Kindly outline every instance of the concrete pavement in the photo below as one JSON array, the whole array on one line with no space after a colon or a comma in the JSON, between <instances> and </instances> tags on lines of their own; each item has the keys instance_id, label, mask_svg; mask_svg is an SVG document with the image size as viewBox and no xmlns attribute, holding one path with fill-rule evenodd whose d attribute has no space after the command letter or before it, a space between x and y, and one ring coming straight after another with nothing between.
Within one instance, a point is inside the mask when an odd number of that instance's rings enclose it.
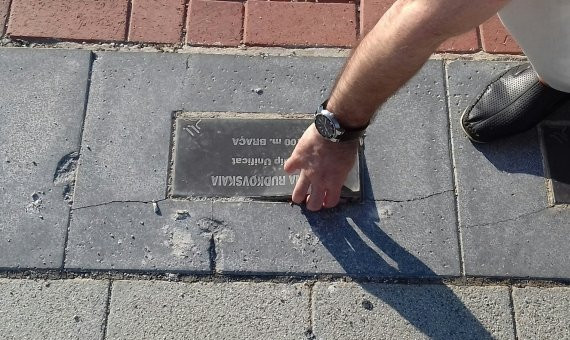
<instances>
[{"instance_id":1,"label":"concrete pavement","mask_svg":"<svg viewBox=\"0 0 570 340\"><path fill-rule=\"evenodd\" d=\"M309 113L326 97L344 59L332 57L275 57L268 55L96 52L56 49L22 49L0 48L0 163L0 269L0 333L5 338L167 338L379 338L476 338L525 339L570 337L567 328L570 266L566 259L570 249L565 239L570 211L566 205L553 205L538 130L491 145L474 145L463 136L457 123L462 111L493 76L513 63L500 61L430 60L420 73L383 106L369 130L362 162L364 201L317 214L280 202L191 198L184 200L171 198L169 184L173 111L216 112L254 116L261 113ZM64 274L108 272L133 274L130 279L66 279ZM23 280L11 272L56 273L47 280ZM555 118L558 125L569 119L566 107ZM181 275L181 282L168 282L166 274ZM186 218L177 218L178 211L188 211ZM489 280L484 285L470 278Z\"/></svg>"}]
</instances>

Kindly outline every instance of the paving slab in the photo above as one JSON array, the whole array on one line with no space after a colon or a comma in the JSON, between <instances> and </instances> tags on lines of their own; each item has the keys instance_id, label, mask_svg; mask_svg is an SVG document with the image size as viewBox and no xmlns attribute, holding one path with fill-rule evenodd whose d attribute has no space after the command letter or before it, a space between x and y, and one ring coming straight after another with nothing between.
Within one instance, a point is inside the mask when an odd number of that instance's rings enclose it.
<instances>
[{"instance_id":1,"label":"paving slab","mask_svg":"<svg viewBox=\"0 0 570 340\"><path fill-rule=\"evenodd\" d=\"M312 213L286 203L232 203L214 202L214 219L223 224L215 235L217 259L216 268L220 273L260 274L272 273L301 275L324 274L349 275L357 277L412 277L459 276L459 254L457 242L456 228L452 192L422 200L401 203L383 202L344 205L339 208L318 213Z\"/></svg>"},{"instance_id":2,"label":"paving slab","mask_svg":"<svg viewBox=\"0 0 570 340\"><path fill-rule=\"evenodd\" d=\"M210 240L212 236L212 202L161 201L157 203L159 214L156 213L152 203L114 203L72 211L65 267L72 270L128 270L192 272L208 272L210 268Z\"/></svg>"},{"instance_id":3,"label":"paving slab","mask_svg":"<svg viewBox=\"0 0 570 340\"><path fill-rule=\"evenodd\" d=\"M402 285L339 283L317 283L314 288L313 303L314 318L313 325L314 333L317 339L338 339L342 338L365 339L515 339L511 313L508 287L466 287L435 285Z\"/></svg>"},{"instance_id":4,"label":"paving slab","mask_svg":"<svg viewBox=\"0 0 570 340\"><path fill-rule=\"evenodd\" d=\"M105 312L108 295L109 281L84 280L86 279L36 281L32 280L0 279L0 329L2 339L102 339L105 319Z\"/></svg>"},{"instance_id":5,"label":"paving slab","mask_svg":"<svg viewBox=\"0 0 570 340\"><path fill-rule=\"evenodd\" d=\"M73 160L79 149L91 54L87 51L24 49L0 49L0 81L2 89L0 96L0 175L0 268L59 268L62 263L63 248L69 213L69 206L65 199L71 199L75 164Z\"/></svg>"},{"instance_id":6,"label":"paving slab","mask_svg":"<svg viewBox=\"0 0 570 340\"><path fill-rule=\"evenodd\" d=\"M566 339L570 338L570 329L567 322L570 318L570 289L566 287L545 288L541 287L526 287L524 288L513 288L513 301L517 326L518 339Z\"/></svg>"},{"instance_id":7,"label":"paving slab","mask_svg":"<svg viewBox=\"0 0 570 340\"><path fill-rule=\"evenodd\" d=\"M453 184L449 145L449 132L447 112L446 93L444 85L444 71L442 61L431 60L423 67L420 72L381 107L377 114L374 122L367 131L365 152L367 175L370 179L370 184L365 190L365 198L373 200L408 200L423 197L453 189Z\"/></svg>"},{"instance_id":8,"label":"paving slab","mask_svg":"<svg viewBox=\"0 0 570 340\"><path fill-rule=\"evenodd\" d=\"M541 151L536 128L524 134L491 144L474 145L464 136L459 123L460 116L473 98L486 87L493 77L514 64L504 63L456 61L448 64L449 105L452 128L452 140L458 191L459 222L463 241L465 271L466 275L567 278L570 273L570 265L560 255L568 252L568 244L560 235L565 234L570 211L562 207L551 209L549 205Z\"/></svg>"},{"instance_id":9,"label":"paving slab","mask_svg":"<svg viewBox=\"0 0 570 340\"><path fill-rule=\"evenodd\" d=\"M196 339L264 339L270 338L289 339L304 339L309 326L310 311L309 306L309 288L302 284L248 283L200 283L136 282L118 281L113 284L107 334L107 339L160 339L173 338Z\"/></svg>"},{"instance_id":10,"label":"paving slab","mask_svg":"<svg viewBox=\"0 0 570 340\"><path fill-rule=\"evenodd\" d=\"M179 102L185 70L186 56L149 53L98 53L93 65L91 85L81 153L81 163L78 175L74 207L82 207L114 201L151 201L165 198L166 193L168 160L171 129L171 112L180 108Z\"/></svg>"}]
</instances>

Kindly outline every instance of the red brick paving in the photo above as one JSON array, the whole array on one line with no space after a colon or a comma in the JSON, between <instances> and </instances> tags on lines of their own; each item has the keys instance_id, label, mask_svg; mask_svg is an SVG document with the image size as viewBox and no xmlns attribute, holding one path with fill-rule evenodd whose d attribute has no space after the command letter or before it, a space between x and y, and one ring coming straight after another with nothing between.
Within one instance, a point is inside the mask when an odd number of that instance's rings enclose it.
<instances>
[{"instance_id":1,"label":"red brick paving","mask_svg":"<svg viewBox=\"0 0 570 340\"><path fill-rule=\"evenodd\" d=\"M355 4L341 3L321 3L266 1L247 1L246 6L244 32L244 42L248 45L261 45L265 46L274 45L297 46L333 46L350 47L356 43L356 9Z\"/></svg>"},{"instance_id":2,"label":"red brick paving","mask_svg":"<svg viewBox=\"0 0 570 340\"><path fill-rule=\"evenodd\" d=\"M443 52L466 53L471 53L475 52L480 51L478 34L476 29L475 29L468 32L458 36L449 39L445 42L438 48L438 52Z\"/></svg>"},{"instance_id":3,"label":"red brick paving","mask_svg":"<svg viewBox=\"0 0 570 340\"><path fill-rule=\"evenodd\" d=\"M361 35L368 33L375 25L385 12L391 7L395 0L361 0L360 9L360 29Z\"/></svg>"},{"instance_id":4,"label":"red brick paving","mask_svg":"<svg viewBox=\"0 0 570 340\"><path fill-rule=\"evenodd\" d=\"M361 0L361 4L360 31L362 35L368 33L387 10L391 7L395 0ZM477 52L480 48L476 29L462 35L452 38L445 42L438 48L438 52L447 52L466 53Z\"/></svg>"},{"instance_id":5,"label":"red brick paving","mask_svg":"<svg viewBox=\"0 0 570 340\"><path fill-rule=\"evenodd\" d=\"M128 40L131 41L153 43L178 43L182 42L182 32L185 8L185 4L184 0L136 0L132 2L132 10Z\"/></svg>"},{"instance_id":6,"label":"red brick paving","mask_svg":"<svg viewBox=\"0 0 570 340\"><path fill-rule=\"evenodd\" d=\"M125 41L127 4L127 0L17 0L13 0L7 33L14 37L48 38L79 40L120 41Z\"/></svg>"},{"instance_id":7,"label":"red brick paving","mask_svg":"<svg viewBox=\"0 0 570 340\"><path fill-rule=\"evenodd\" d=\"M10 3L10 0L0 0L0 36L4 35L4 30L7 17Z\"/></svg>"},{"instance_id":8,"label":"red brick paving","mask_svg":"<svg viewBox=\"0 0 570 340\"><path fill-rule=\"evenodd\" d=\"M521 49L515 40L510 35L501 22L498 16L494 16L486 22L480 26L482 43L484 51L491 53L500 53L517 54L521 53Z\"/></svg>"},{"instance_id":9,"label":"red brick paving","mask_svg":"<svg viewBox=\"0 0 570 340\"><path fill-rule=\"evenodd\" d=\"M239 46L241 40L241 34L243 22L243 5L241 2L221 1L214 1L192 0L189 6L189 12L187 20L187 32L186 43L193 45Z\"/></svg>"},{"instance_id":10,"label":"red brick paving","mask_svg":"<svg viewBox=\"0 0 570 340\"><path fill-rule=\"evenodd\" d=\"M275 0L270 1L252 0L190 0L186 14L185 0L132 0L132 13L128 13L128 0L13 0L6 34L21 39L50 38L61 40L120 41L217 46L238 46L242 43L251 46L318 47L353 47L358 38L371 30L380 18L396 0L360 0L360 27L358 27L356 0ZM438 48L438 52L473 53L482 50L491 53L521 54L520 48L495 16L479 27L480 35L474 30L448 40ZM2 31L10 0L0 0L0 36ZM185 40L182 41L184 26L186 30ZM125 27L130 14L130 26Z\"/></svg>"}]
</instances>

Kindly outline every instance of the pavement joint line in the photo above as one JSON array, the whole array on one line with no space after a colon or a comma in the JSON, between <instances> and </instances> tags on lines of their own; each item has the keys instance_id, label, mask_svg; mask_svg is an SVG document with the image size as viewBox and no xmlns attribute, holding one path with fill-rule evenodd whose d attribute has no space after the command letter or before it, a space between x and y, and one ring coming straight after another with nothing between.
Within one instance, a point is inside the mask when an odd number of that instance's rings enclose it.
<instances>
[{"instance_id":1,"label":"pavement joint line","mask_svg":"<svg viewBox=\"0 0 570 340\"><path fill-rule=\"evenodd\" d=\"M313 284L317 282L322 283L329 283L352 282L358 284L414 285L449 285L461 287L476 287L499 286L523 288L527 287L546 288L570 288L570 279L536 278L509 278L475 277L467 276L457 277L395 278L354 278L349 276L320 274L316 275L251 275L243 274L239 275L231 274L194 274L176 273L171 271L155 272L103 270L84 271L56 270L39 270L15 269L0 269L0 279L29 280L63 280L82 279L120 281L150 281L192 283L202 283L206 282L217 283L242 282L257 283L281 283L292 284L296 283Z\"/></svg>"},{"instance_id":2,"label":"pavement joint line","mask_svg":"<svg viewBox=\"0 0 570 340\"><path fill-rule=\"evenodd\" d=\"M454 211L456 219L456 225L458 248L458 256L460 263L460 275L464 277L466 272L464 256L465 256L462 233L461 232L459 208L458 172L457 174L456 159L454 149L452 122L451 112L449 84L448 79L449 75L448 68L449 63L446 61L443 66L443 77L445 94L446 96L445 105L447 112L448 120L447 118L448 130L448 144L450 164L452 172L452 176L451 176L454 194Z\"/></svg>"},{"instance_id":3,"label":"pavement joint line","mask_svg":"<svg viewBox=\"0 0 570 340\"><path fill-rule=\"evenodd\" d=\"M63 41L56 39L50 39L26 40L4 37L0 42L0 47L15 47L49 49L63 49L86 50L94 52L132 52L155 53L202 54L237 55L271 57L340 57L345 58L349 56L351 49L335 47L304 47L295 46L291 47L275 46L247 46L243 45L238 47L194 46L183 44L152 44L132 42L111 42L75 41ZM476 61L527 61L526 55L492 54L481 51L476 53L436 53L431 56L430 60L453 60Z\"/></svg>"},{"instance_id":4,"label":"pavement joint line","mask_svg":"<svg viewBox=\"0 0 570 340\"><path fill-rule=\"evenodd\" d=\"M76 184L80 166L81 162L81 154L84 132L89 100L89 98L91 87L91 81L94 63L97 57L94 53L89 53L89 61L87 73L86 87L85 92L84 105L82 114L82 118L79 137L79 142L77 154L77 168L76 168L72 184L73 185L73 189L72 200L75 196L75 191L77 188ZM68 218L65 232L63 248L62 253L62 261L60 269L63 270L65 267L66 258L67 254L67 249L73 211L73 206L71 205L68 212Z\"/></svg>"},{"instance_id":5,"label":"pavement joint line","mask_svg":"<svg viewBox=\"0 0 570 340\"><path fill-rule=\"evenodd\" d=\"M541 153L541 159L543 167L547 201L548 205L552 207L556 205L556 199L555 199L553 183L551 178L550 169L548 161L546 146L544 142L544 133L542 128L543 124L540 124L537 129L538 137L538 142Z\"/></svg>"},{"instance_id":6,"label":"pavement joint line","mask_svg":"<svg viewBox=\"0 0 570 340\"><path fill-rule=\"evenodd\" d=\"M374 200L375 202L379 202L400 203L405 203L419 201L427 199L433 197L442 195L448 193L455 192L454 189L448 189L450 190L446 190L439 192L433 193L428 195L417 197L410 199L397 200L395 199L389 199L379 198Z\"/></svg>"},{"instance_id":7,"label":"pavement joint line","mask_svg":"<svg viewBox=\"0 0 570 340\"><path fill-rule=\"evenodd\" d=\"M107 290L107 298L105 303L104 312L104 319L102 325L102 334L101 339L104 340L108 337L107 336L108 322L109 318L111 301L113 281L109 279Z\"/></svg>"},{"instance_id":8,"label":"pavement joint line","mask_svg":"<svg viewBox=\"0 0 570 340\"><path fill-rule=\"evenodd\" d=\"M511 310L511 314L513 329L514 339L517 340L519 339L517 328L516 315L516 313L514 305L513 291L513 287L509 285L508 291L509 289L509 307Z\"/></svg>"},{"instance_id":9,"label":"pavement joint line","mask_svg":"<svg viewBox=\"0 0 570 340\"><path fill-rule=\"evenodd\" d=\"M316 282L309 282L308 285L309 292L308 297L309 318L308 319L308 328L305 334L306 335L307 339L316 339L315 335L314 334L315 316L314 289Z\"/></svg>"}]
</instances>

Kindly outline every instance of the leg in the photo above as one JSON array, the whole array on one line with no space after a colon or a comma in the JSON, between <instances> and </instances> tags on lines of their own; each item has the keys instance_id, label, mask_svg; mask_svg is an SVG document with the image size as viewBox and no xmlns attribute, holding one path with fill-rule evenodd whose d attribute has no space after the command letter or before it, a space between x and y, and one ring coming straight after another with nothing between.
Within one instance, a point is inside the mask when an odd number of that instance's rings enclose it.
<instances>
[{"instance_id":1,"label":"leg","mask_svg":"<svg viewBox=\"0 0 570 340\"><path fill-rule=\"evenodd\" d=\"M570 92L570 54L570 2L566 0L514 0L499 12L501 19L510 32L520 45L541 79L550 86L561 91Z\"/></svg>"}]
</instances>

